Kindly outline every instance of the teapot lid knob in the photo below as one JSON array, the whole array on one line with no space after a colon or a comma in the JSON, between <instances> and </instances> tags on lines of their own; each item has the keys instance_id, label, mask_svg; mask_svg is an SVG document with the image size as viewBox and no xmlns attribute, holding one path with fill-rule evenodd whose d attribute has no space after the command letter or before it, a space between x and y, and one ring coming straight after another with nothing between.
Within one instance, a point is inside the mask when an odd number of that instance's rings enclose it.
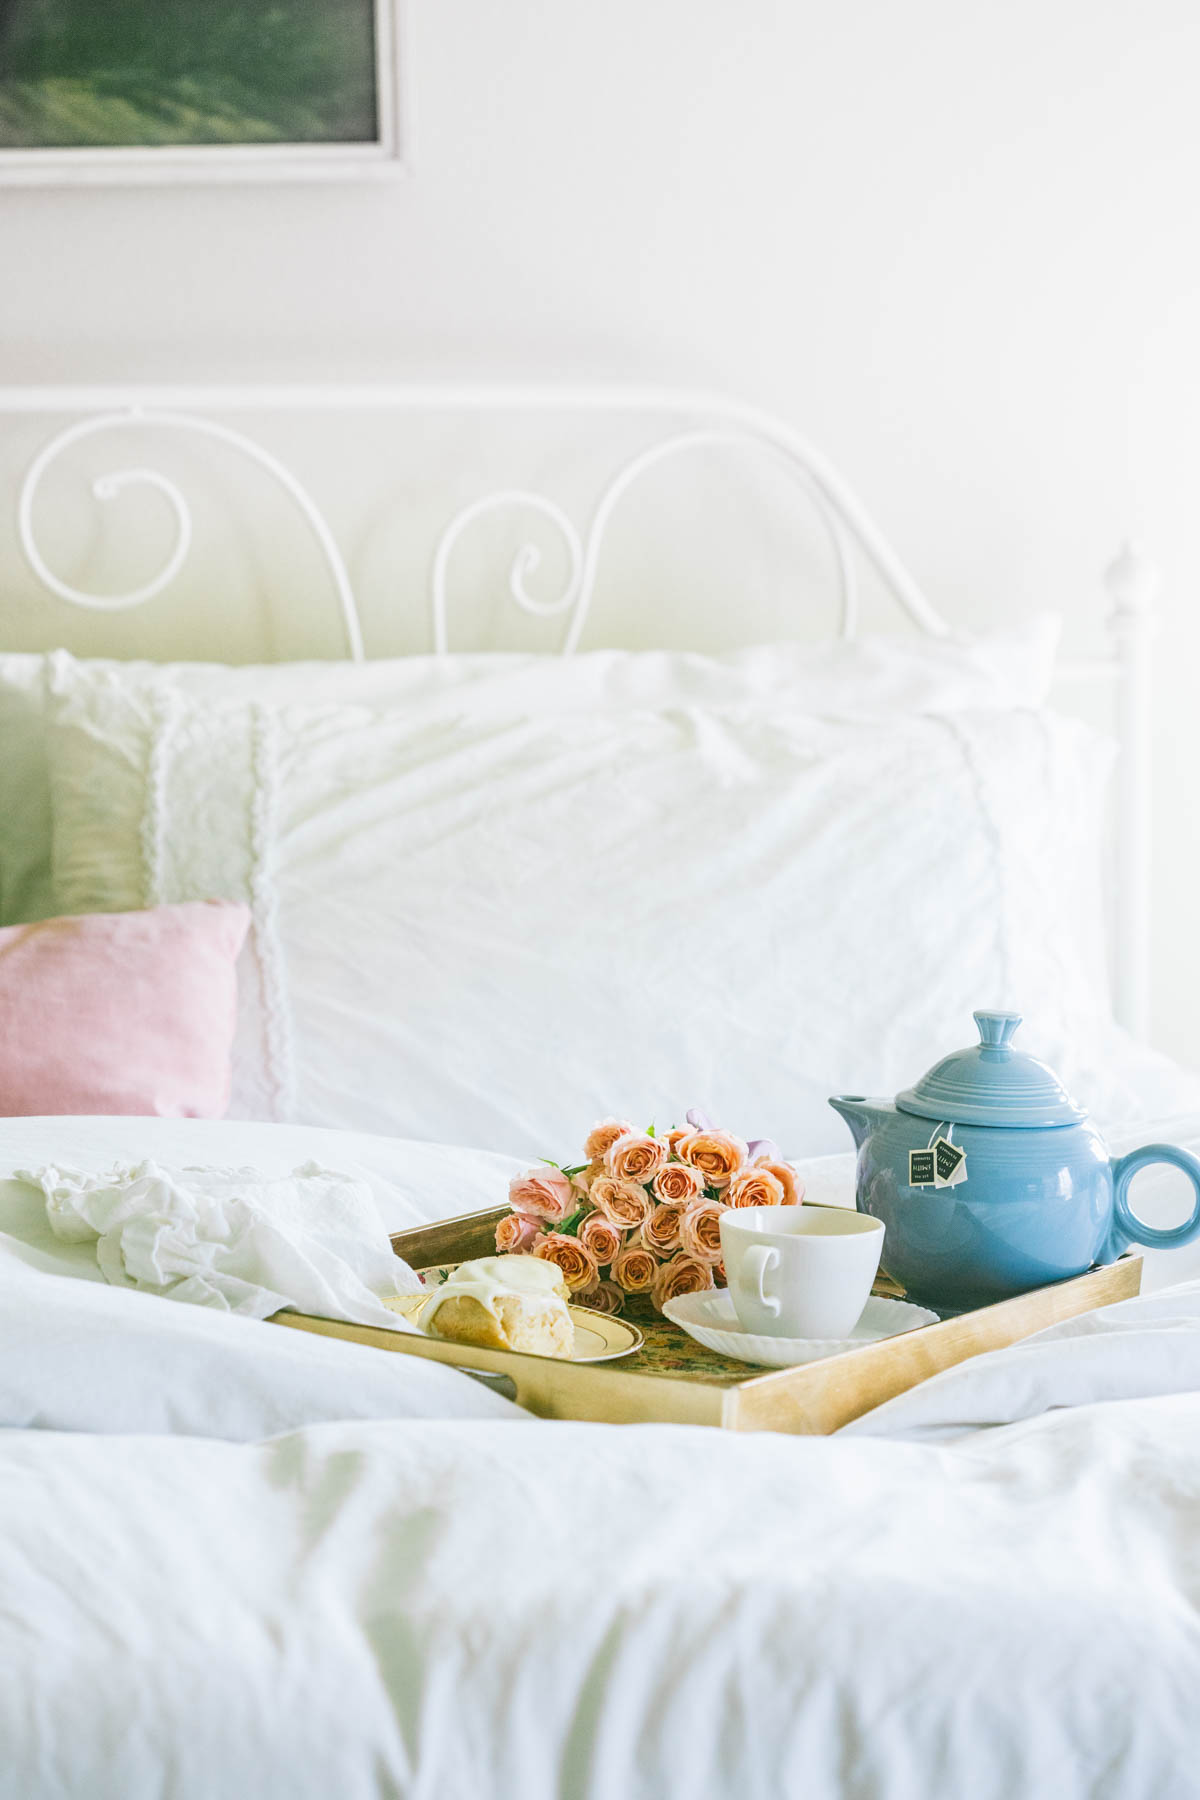
<instances>
[{"instance_id":1,"label":"teapot lid knob","mask_svg":"<svg viewBox=\"0 0 1200 1800\"><path fill-rule=\"evenodd\" d=\"M1010 1040L1022 1021L1022 1015L1014 1012L980 1010L973 1013L973 1017L979 1031L981 1045L990 1048L1007 1050Z\"/></svg>"},{"instance_id":2,"label":"teapot lid knob","mask_svg":"<svg viewBox=\"0 0 1200 1800\"><path fill-rule=\"evenodd\" d=\"M1015 1047L1010 1041L1023 1019L1018 1012L985 1009L974 1013L980 1041L969 1048L952 1053L930 1069L914 1087L896 1096L897 1109L926 1119L968 1125L1039 1129L1081 1123L1086 1117L1051 1070L1039 1060Z\"/></svg>"}]
</instances>

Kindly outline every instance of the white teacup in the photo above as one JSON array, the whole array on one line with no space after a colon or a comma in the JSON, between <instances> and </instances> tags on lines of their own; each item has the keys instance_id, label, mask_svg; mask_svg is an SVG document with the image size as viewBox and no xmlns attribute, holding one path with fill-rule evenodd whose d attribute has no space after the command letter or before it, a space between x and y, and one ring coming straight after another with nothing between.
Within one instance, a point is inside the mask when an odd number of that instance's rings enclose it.
<instances>
[{"instance_id":1,"label":"white teacup","mask_svg":"<svg viewBox=\"0 0 1200 1800\"><path fill-rule=\"evenodd\" d=\"M883 1222L852 1210L791 1205L729 1209L720 1219L721 1243L728 1287L739 1322L745 1331L774 1337L837 1339L848 1337L861 1317L879 1266L884 1234Z\"/></svg>"}]
</instances>

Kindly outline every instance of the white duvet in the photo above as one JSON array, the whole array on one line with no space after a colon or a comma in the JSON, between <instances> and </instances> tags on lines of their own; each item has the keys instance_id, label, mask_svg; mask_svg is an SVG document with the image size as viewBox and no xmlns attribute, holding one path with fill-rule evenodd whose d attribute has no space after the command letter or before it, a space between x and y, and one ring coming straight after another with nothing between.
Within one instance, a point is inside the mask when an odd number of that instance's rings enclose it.
<instances>
[{"instance_id":1,"label":"white duvet","mask_svg":"<svg viewBox=\"0 0 1200 1800\"><path fill-rule=\"evenodd\" d=\"M470 1379L440 1368L86 1281L82 1253L44 1240L28 1190L0 1181L0 1442L0 1795L11 1800L260 1800L371 1796L559 1800L903 1800L1190 1796L1200 1793L1200 1284L1169 1289L947 1373L831 1440L535 1423ZM50 1155L141 1153L289 1167L306 1156L369 1176L388 1227L495 1201L505 1159L293 1130L108 1121L9 1121L0 1130L0 1174ZM813 1172L826 1193L846 1180L842 1162Z\"/></svg>"}]
</instances>

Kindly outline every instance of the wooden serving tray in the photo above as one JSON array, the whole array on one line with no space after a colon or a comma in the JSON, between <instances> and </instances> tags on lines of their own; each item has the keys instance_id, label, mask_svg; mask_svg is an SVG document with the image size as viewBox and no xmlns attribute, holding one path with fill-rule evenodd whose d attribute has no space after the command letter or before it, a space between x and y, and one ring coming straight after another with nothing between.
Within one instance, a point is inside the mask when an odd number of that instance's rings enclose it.
<instances>
[{"instance_id":1,"label":"wooden serving tray","mask_svg":"<svg viewBox=\"0 0 1200 1800\"><path fill-rule=\"evenodd\" d=\"M816 1362L787 1369L762 1371L710 1353L665 1319L639 1323L647 1340L642 1348L615 1364L586 1364L455 1344L430 1337L285 1312L271 1322L507 1378L503 1388L521 1405L540 1417L614 1423L665 1422L805 1434L827 1434L937 1373L974 1356L1006 1346L1055 1323L1136 1295L1140 1289L1142 1257L1129 1254L1115 1263L1002 1302ZM429 1269L493 1253L495 1226L509 1208L499 1207L392 1236L393 1250L415 1269ZM894 1297L903 1292L883 1275L873 1291Z\"/></svg>"}]
</instances>

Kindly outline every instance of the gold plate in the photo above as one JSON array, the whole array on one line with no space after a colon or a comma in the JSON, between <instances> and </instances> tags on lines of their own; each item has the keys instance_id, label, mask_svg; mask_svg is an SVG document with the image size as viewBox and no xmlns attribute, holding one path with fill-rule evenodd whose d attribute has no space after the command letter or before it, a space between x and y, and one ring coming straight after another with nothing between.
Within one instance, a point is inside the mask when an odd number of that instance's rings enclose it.
<instances>
[{"instance_id":1,"label":"gold plate","mask_svg":"<svg viewBox=\"0 0 1200 1800\"><path fill-rule=\"evenodd\" d=\"M572 1304L567 1307L575 1329L575 1354L568 1360L578 1363L594 1363L615 1360L631 1354L643 1344L643 1334L638 1328L622 1318L606 1314L594 1309ZM383 1305L415 1322L430 1295L425 1293L382 1297Z\"/></svg>"}]
</instances>

